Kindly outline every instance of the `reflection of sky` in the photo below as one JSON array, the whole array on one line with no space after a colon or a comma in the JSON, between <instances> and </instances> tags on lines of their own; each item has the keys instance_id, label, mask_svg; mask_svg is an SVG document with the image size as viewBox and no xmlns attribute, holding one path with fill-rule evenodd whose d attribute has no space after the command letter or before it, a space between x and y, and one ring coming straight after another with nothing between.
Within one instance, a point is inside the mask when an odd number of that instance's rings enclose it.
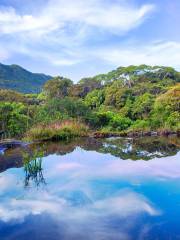
<instances>
[{"instance_id":1,"label":"reflection of sky","mask_svg":"<svg viewBox=\"0 0 180 240\"><path fill-rule=\"evenodd\" d=\"M24 174L23 169L12 169L5 172L0 175L0 197L1 201L0 208L0 235L4 236L4 239L9 239L6 234L11 231L18 226L22 226L30 221L35 222L35 219L41 219L40 228L45 226L47 220L49 222L49 231L53 231L55 223L59 231L53 239L76 239L71 236L77 236L81 239L143 239L154 226L153 220L160 221L161 225L172 219L175 221L174 227L177 225L180 207L180 163L178 160L180 153L173 157L159 158L148 161L135 161L127 160L125 161L107 154L103 154L92 151L87 152L78 147L74 152L63 156L51 155L43 159L43 172L47 185L37 188L32 185L27 189L23 189ZM33 224L33 231L43 231L37 227ZM18 236L24 236L24 232L20 231ZM132 234L137 237L132 238Z\"/></svg>"}]
</instances>

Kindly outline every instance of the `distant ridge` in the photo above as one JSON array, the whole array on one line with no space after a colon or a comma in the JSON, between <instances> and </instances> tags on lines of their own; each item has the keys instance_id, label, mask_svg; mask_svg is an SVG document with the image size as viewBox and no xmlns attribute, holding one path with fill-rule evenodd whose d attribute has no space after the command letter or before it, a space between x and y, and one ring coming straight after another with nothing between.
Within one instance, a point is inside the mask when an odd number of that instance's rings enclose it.
<instances>
[{"instance_id":1,"label":"distant ridge","mask_svg":"<svg viewBox=\"0 0 180 240\"><path fill-rule=\"evenodd\" d=\"M52 76L47 75L39 73L33 73L25 69L18 65L13 64L11 65L7 65L0 63L0 88L6 89L10 89L25 93L35 93L40 92L44 83L48 80L52 78Z\"/></svg>"}]
</instances>

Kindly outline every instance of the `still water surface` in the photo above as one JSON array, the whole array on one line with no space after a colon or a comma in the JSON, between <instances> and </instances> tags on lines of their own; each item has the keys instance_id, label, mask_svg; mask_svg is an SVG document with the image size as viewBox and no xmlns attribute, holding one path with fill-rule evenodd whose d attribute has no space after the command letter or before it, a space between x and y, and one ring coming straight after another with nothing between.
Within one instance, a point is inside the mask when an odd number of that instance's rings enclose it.
<instances>
[{"instance_id":1,"label":"still water surface","mask_svg":"<svg viewBox=\"0 0 180 240\"><path fill-rule=\"evenodd\" d=\"M81 139L68 143L51 143L31 145L10 149L1 149L0 154L0 240L121 240L142 239L155 240L173 240L180 239L180 154L179 150L180 142L177 137L162 138L158 137L149 137L140 139L114 138L101 140L89 139Z\"/></svg>"}]
</instances>

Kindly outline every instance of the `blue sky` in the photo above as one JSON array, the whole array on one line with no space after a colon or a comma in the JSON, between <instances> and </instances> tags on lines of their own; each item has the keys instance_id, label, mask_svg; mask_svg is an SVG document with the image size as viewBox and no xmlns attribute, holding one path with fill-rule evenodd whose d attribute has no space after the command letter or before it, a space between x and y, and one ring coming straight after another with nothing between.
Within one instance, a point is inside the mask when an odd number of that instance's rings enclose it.
<instances>
[{"instance_id":1,"label":"blue sky","mask_svg":"<svg viewBox=\"0 0 180 240\"><path fill-rule=\"evenodd\" d=\"M92 76L100 73L104 73L120 66L136 65L140 64L161 65L168 65L180 70L180 0L25 0L0 0L0 62L7 64L18 64L34 72L42 72L53 75L62 75L68 77L76 81L85 76Z\"/></svg>"}]
</instances>

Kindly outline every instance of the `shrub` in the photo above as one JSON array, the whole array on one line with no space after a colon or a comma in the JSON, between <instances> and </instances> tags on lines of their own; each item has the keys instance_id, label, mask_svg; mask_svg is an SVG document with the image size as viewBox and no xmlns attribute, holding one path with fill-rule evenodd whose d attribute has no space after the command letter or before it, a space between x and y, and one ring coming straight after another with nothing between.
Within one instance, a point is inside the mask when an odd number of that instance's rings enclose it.
<instances>
[{"instance_id":1,"label":"shrub","mask_svg":"<svg viewBox=\"0 0 180 240\"><path fill-rule=\"evenodd\" d=\"M98 125L101 127L108 125L110 121L114 115L114 113L109 111L105 112L101 112L97 113L98 121Z\"/></svg>"},{"instance_id":2,"label":"shrub","mask_svg":"<svg viewBox=\"0 0 180 240\"><path fill-rule=\"evenodd\" d=\"M152 109L151 117L153 121L153 127L159 128L161 129L162 128L166 129L166 128L174 130L179 128L179 123L180 115L179 117L180 103L179 95L180 97L180 84L176 84L175 86L169 89L166 93L162 94L158 97L156 99L153 110Z\"/></svg>"},{"instance_id":3,"label":"shrub","mask_svg":"<svg viewBox=\"0 0 180 240\"><path fill-rule=\"evenodd\" d=\"M143 119L148 117L150 112L152 109L154 101L154 99L153 95L149 94L150 93L146 93L142 95L137 97L132 107L132 114L135 119Z\"/></svg>"},{"instance_id":4,"label":"shrub","mask_svg":"<svg viewBox=\"0 0 180 240\"><path fill-rule=\"evenodd\" d=\"M145 131L150 130L150 125L149 121L145 120L136 120L129 129L129 131Z\"/></svg>"},{"instance_id":5,"label":"shrub","mask_svg":"<svg viewBox=\"0 0 180 240\"><path fill-rule=\"evenodd\" d=\"M112 117L112 119L111 119L109 124L112 128L117 130L120 131L125 130L131 126L132 122L129 118L119 116L115 115L117 116Z\"/></svg>"},{"instance_id":6,"label":"shrub","mask_svg":"<svg viewBox=\"0 0 180 240\"><path fill-rule=\"evenodd\" d=\"M7 102L0 102L0 130L2 130L9 133L11 137L18 136L22 135L25 130L27 127L29 121L29 117L27 115L27 111L26 107L22 103L18 103L14 102L13 103Z\"/></svg>"},{"instance_id":7,"label":"shrub","mask_svg":"<svg viewBox=\"0 0 180 240\"><path fill-rule=\"evenodd\" d=\"M175 112L171 113L167 119L166 123L165 121L165 126L166 128L171 129L175 131L180 129L180 113L178 112Z\"/></svg>"},{"instance_id":8,"label":"shrub","mask_svg":"<svg viewBox=\"0 0 180 240\"><path fill-rule=\"evenodd\" d=\"M95 90L91 91L93 92L88 93L86 97L85 96L85 101L86 105L92 109L93 109L97 108L101 106L102 103L103 105L104 99L104 91L102 90L97 89Z\"/></svg>"}]
</instances>

